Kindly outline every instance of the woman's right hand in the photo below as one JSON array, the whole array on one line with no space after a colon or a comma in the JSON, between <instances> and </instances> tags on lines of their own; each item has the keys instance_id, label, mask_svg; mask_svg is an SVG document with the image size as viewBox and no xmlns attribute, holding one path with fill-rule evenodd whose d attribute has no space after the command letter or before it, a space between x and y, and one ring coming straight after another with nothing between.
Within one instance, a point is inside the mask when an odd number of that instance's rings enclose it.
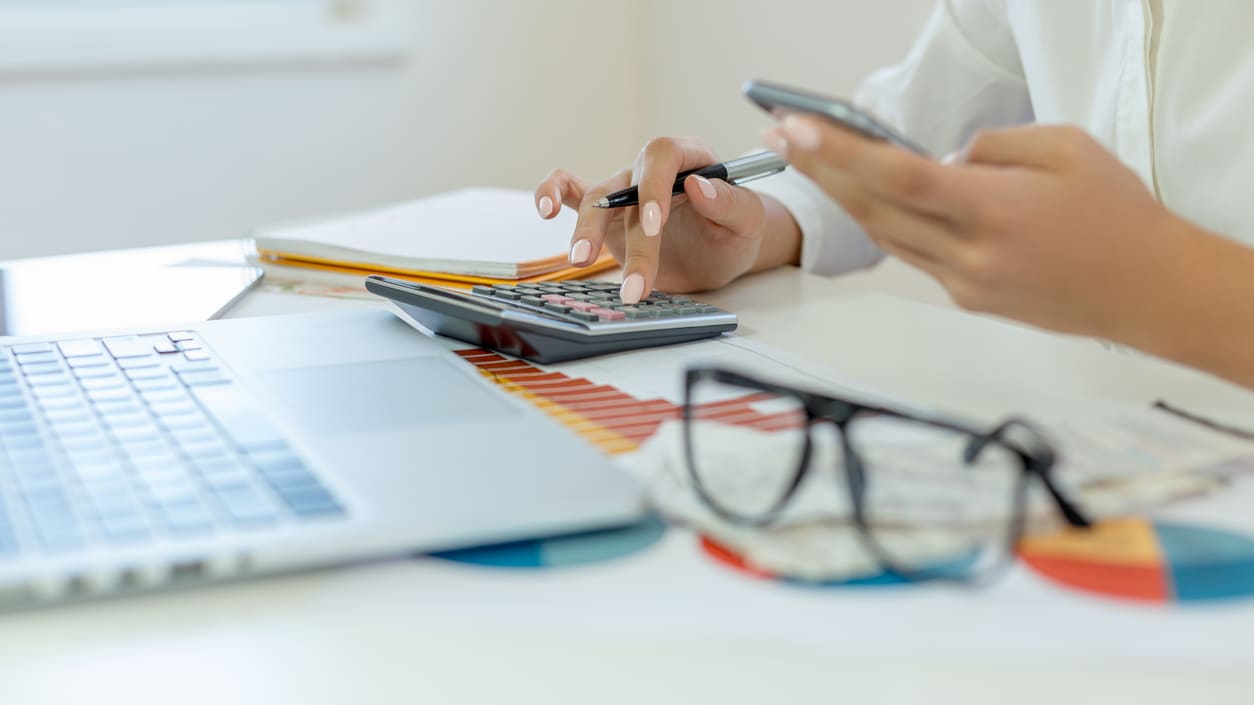
<instances>
[{"instance_id":1,"label":"woman's right hand","mask_svg":"<svg viewBox=\"0 0 1254 705\"><path fill-rule=\"evenodd\" d=\"M591 188L578 177L559 168L537 186L534 196L540 216L551 219L564 207L578 209L578 219L571 242L570 262L579 267L594 263L605 246L623 266L622 301L636 303L654 289L677 293L719 288L744 273L796 259L799 237L794 222L779 204L752 191L723 182L690 175L684 182L684 194L672 196L671 191L678 172L718 163L716 155L699 140L660 137L649 142L639 154L634 164ZM610 209L595 209L592 204L603 196L638 183L641 206ZM763 248L766 232L772 231L773 247Z\"/></svg>"}]
</instances>

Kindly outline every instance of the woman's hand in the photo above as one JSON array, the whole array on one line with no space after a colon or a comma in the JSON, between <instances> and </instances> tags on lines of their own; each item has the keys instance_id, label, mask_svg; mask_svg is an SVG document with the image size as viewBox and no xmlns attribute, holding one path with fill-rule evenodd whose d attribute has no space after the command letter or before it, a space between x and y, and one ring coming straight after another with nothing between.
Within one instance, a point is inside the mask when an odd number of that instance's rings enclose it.
<instances>
[{"instance_id":1,"label":"woman's hand","mask_svg":"<svg viewBox=\"0 0 1254 705\"><path fill-rule=\"evenodd\" d=\"M591 187L571 173L557 169L535 188L535 201L541 217L552 218L564 207L578 209L578 219L571 243L570 262L580 267L596 261L605 246L624 267L621 297L625 303L635 303L655 288L671 292L688 292L720 287L746 272L797 260L801 237L790 217L777 202L722 181L689 176L684 183L684 194L672 197L672 187L678 172L717 163L719 158L703 143L690 139L658 138L647 143L632 166ZM641 206L610 209L595 209L592 204L603 196L638 183Z\"/></svg>"},{"instance_id":2,"label":"woman's hand","mask_svg":"<svg viewBox=\"0 0 1254 705\"><path fill-rule=\"evenodd\" d=\"M1084 132L1072 127L1029 127L981 132L958 158L939 163L883 142L872 141L811 116L792 115L763 137L833 197L884 250L930 273L945 287L955 302L965 308L997 314L1054 330L1126 340L1134 327L1142 325L1148 298L1172 271L1172 260L1189 244L1179 221L1157 202L1138 177Z\"/></svg>"}]
</instances>

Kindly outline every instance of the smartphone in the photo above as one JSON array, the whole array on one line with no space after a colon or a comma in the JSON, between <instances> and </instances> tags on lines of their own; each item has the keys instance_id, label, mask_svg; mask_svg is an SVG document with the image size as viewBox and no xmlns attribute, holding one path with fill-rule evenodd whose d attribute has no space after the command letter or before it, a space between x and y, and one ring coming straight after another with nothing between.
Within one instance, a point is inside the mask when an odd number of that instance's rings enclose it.
<instances>
[{"instance_id":1,"label":"smartphone","mask_svg":"<svg viewBox=\"0 0 1254 705\"><path fill-rule=\"evenodd\" d=\"M817 114L841 126L873 139L882 140L903 147L923 156L931 156L925 149L888 127L871 115L855 106L848 101L766 82L754 80L746 83L742 89L745 95L764 110L778 117L795 112Z\"/></svg>"}]
</instances>

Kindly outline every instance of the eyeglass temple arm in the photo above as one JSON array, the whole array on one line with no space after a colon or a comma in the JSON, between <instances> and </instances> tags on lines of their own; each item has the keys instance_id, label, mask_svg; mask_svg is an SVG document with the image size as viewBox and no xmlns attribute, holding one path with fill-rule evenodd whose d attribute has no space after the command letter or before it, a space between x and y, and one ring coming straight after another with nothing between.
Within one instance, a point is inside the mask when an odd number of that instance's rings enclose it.
<instances>
[{"instance_id":1,"label":"eyeglass temple arm","mask_svg":"<svg viewBox=\"0 0 1254 705\"><path fill-rule=\"evenodd\" d=\"M1025 460L1028 473L1038 477L1069 524L1079 528L1090 528L1092 523L1079 508L1060 491L1052 477L1052 471L1056 457L1052 448L1042 439L1039 431L1031 424L1021 419L1012 418L1005 421L990 432L973 438L966 452L968 463L976 458L988 443L997 441L1016 449ZM1037 448L1022 448L1010 443L1005 437L1006 433L1015 426L1031 434Z\"/></svg>"}]
</instances>

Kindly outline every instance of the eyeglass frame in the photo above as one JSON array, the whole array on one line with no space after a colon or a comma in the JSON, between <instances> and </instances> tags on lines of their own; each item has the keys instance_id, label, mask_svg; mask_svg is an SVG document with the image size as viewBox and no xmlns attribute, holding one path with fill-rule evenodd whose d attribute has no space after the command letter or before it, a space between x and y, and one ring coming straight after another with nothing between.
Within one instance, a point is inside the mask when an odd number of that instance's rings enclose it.
<instances>
[{"instance_id":1,"label":"eyeglass frame","mask_svg":"<svg viewBox=\"0 0 1254 705\"><path fill-rule=\"evenodd\" d=\"M908 581L943 579L959 582L977 582L979 575L956 576L948 573L931 574L903 568L876 540L865 516L864 497L866 467L850 440L846 428L856 417L868 415L889 416L970 436L963 458L970 464L987 445L995 443L1010 451L1019 461L1021 471L1013 495L1013 519L1001 563L1008 563L1024 530L1027 487L1031 478L1038 478L1066 522L1074 528L1091 528L1092 522L1059 488L1051 476L1058 456L1033 423L1020 417L1009 417L989 431L981 431L958 421L922 415L828 395L755 378L737 371L711 366L692 366L685 371L681 416L685 458L694 489L702 501L721 518L750 528L764 528L774 523L793 498L811 469L811 428L818 422L831 423L839 432L844 455L846 486L860 538L887 573ZM800 460L787 488L773 505L759 516L754 517L728 510L711 495L702 481L695 461L692 434L693 418L693 387L708 380L756 392L768 393L797 399L805 410L804 443ZM1011 429L1020 429L1028 435L1029 443L1021 444L1005 436ZM997 574L1001 566L995 566L987 575Z\"/></svg>"}]
</instances>

